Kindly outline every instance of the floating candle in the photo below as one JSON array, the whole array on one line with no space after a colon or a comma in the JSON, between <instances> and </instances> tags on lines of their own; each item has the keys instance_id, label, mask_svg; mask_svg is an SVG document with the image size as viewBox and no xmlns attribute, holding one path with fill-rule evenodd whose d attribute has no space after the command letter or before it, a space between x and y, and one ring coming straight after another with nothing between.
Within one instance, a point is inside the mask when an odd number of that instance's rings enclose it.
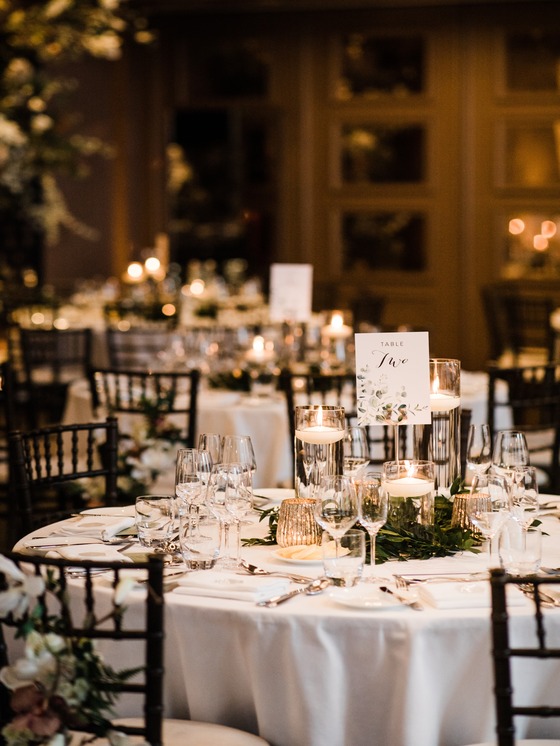
<instances>
[{"instance_id":1,"label":"floating candle","mask_svg":"<svg viewBox=\"0 0 560 746\"><path fill-rule=\"evenodd\" d=\"M348 337L352 334L352 328L349 326L344 324L344 319L342 314L338 313L333 313L330 324L323 327L322 330L322 336L334 339L344 339Z\"/></svg>"},{"instance_id":2,"label":"floating candle","mask_svg":"<svg viewBox=\"0 0 560 746\"><path fill-rule=\"evenodd\" d=\"M384 480L384 487L389 495L395 497L418 497L434 491L436 483L432 480L423 479L415 477L407 476L391 480Z\"/></svg>"},{"instance_id":3,"label":"floating candle","mask_svg":"<svg viewBox=\"0 0 560 746\"><path fill-rule=\"evenodd\" d=\"M274 356L273 350L267 349L264 338L258 334L253 341L252 349L248 350L245 356L249 362L260 363L270 362Z\"/></svg>"},{"instance_id":4,"label":"floating candle","mask_svg":"<svg viewBox=\"0 0 560 746\"><path fill-rule=\"evenodd\" d=\"M459 396L451 395L437 392L439 393L430 393L430 409L434 412L448 412L460 406L461 400Z\"/></svg>"},{"instance_id":5,"label":"floating candle","mask_svg":"<svg viewBox=\"0 0 560 746\"><path fill-rule=\"evenodd\" d=\"M334 443L340 441L344 436L345 430L327 426L319 425L315 425L310 427L295 431L295 436L303 442L320 445Z\"/></svg>"}]
</instances>

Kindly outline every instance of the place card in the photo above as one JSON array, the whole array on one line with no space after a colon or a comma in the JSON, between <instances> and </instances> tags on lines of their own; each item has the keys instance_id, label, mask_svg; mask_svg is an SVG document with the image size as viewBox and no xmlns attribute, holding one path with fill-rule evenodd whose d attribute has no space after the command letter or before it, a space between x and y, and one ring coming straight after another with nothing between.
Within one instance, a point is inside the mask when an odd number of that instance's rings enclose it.
<instances>
[{"instance_id":1,"label":"place card","mask_svg":"<svg viewBox=\"0 0 560 746\"><path fill-rule=\"evenodd\" d=\"M429 341L427 332L412 332L396 333L359 333L355 335L356 374L357 384L357 405L358 425L368 425L431 424L430 399L430 386Z\"/></svg>"},{"instance_id":2,"label":"place card","mask_svg":"<svg viewBox=\"0 0 560 746\"><path fill-rule=\"evenodd\" d=\"M270 272L269 313L271 322L306 322L311 319L312 311L312 298L313 264L294 264L276 263L271 265Z\"/></svg>"}]
</instances>

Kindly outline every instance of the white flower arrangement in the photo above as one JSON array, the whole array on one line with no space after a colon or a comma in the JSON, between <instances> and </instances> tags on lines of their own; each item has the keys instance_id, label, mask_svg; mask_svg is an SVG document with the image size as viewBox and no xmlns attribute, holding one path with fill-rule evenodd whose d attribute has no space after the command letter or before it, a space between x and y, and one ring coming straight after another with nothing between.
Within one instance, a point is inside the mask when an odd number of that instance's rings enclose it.
<instances>
[{"instance_id":1,"label":"white flower arrangement","mask_svg":"<svg viewBox=\"0 0 560 746\"><path fill-rule=\"evenodd\" d=\"M109 719L113 713L113 705L118 695L118 686L135 673L139 669L116 672L104 663L91 640L65 637L61 616L54 614L44 615L43 603L49 594L60 601L63 595L62 588L49 576L26 575L10 558L0 555L0 570L7 582L7 587L0 592L0 618L17 629L16 636L24 638L24 655L0 671L0 681L11 693L12 720L1 730L6 746L66 746L71 732L80 731L80 725L93 726L97 736L105 736L113 746L124 746L129 742L125 735L114 730ZM130 577L121 580L115 589L113 599L113 612L102 618L89 618L88 623L93 627L99 626L111 616L123 614L122 604L134 582ZM100 690L100 684L116 685L115 691ZM93 739L93 735L83 734L82 744Z\"/></svg>"}]
</instances>

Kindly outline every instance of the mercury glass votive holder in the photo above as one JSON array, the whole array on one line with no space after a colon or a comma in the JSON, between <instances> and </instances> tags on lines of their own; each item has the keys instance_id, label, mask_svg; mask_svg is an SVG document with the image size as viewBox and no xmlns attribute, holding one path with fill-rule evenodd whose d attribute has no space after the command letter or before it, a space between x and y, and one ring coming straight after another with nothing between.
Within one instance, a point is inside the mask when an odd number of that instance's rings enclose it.
<instances>
[{"instance_id":1,"label":"mercury glass votive holder","mask_svg":"<svg viewBox=\"0 0 560 746\"><path fill-rule=\"evenodd\" d=\"M276 540L279 547L319 544L322 530L315 520L314 513L315 500L306 498L287 498L282 501L279 509Z\"/></svg>"}]
</instances>

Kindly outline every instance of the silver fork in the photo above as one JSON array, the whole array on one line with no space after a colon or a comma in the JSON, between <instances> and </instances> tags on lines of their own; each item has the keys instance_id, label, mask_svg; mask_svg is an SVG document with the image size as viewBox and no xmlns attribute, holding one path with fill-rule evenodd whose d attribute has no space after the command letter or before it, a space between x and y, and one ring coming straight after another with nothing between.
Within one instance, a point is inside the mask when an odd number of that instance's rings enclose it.
<instances>
[{"instance_id":1,"label":"silver fork","mask_svg":"<svg viewBox=\"0 0 560 746\"><path fill-rule=\"evenodd\" d=\"M312 582L314 578L295 574L287 573L279 571L269 571L251 564L245 560L241 560L239 567L247 573L258 576L264 575L267 576L275 576L288 578L294 582L303 584Z\"/></svg>"},{"instance_id":2,"label":"silver fork","mask_svg":"<svg viewBox=\"0 0 560 746\"><path fill-rule=\"evenodd\" d=\"M472 573L463 575L459 574L446 574L417 577L413 576L407 576L399 574L394 574L396 586L403 589L407 589L411 586L418 584L437 582L474 582L478 580L488 580L488 572L481 572L479 573Z\"/></svg>"}]
</instances>

